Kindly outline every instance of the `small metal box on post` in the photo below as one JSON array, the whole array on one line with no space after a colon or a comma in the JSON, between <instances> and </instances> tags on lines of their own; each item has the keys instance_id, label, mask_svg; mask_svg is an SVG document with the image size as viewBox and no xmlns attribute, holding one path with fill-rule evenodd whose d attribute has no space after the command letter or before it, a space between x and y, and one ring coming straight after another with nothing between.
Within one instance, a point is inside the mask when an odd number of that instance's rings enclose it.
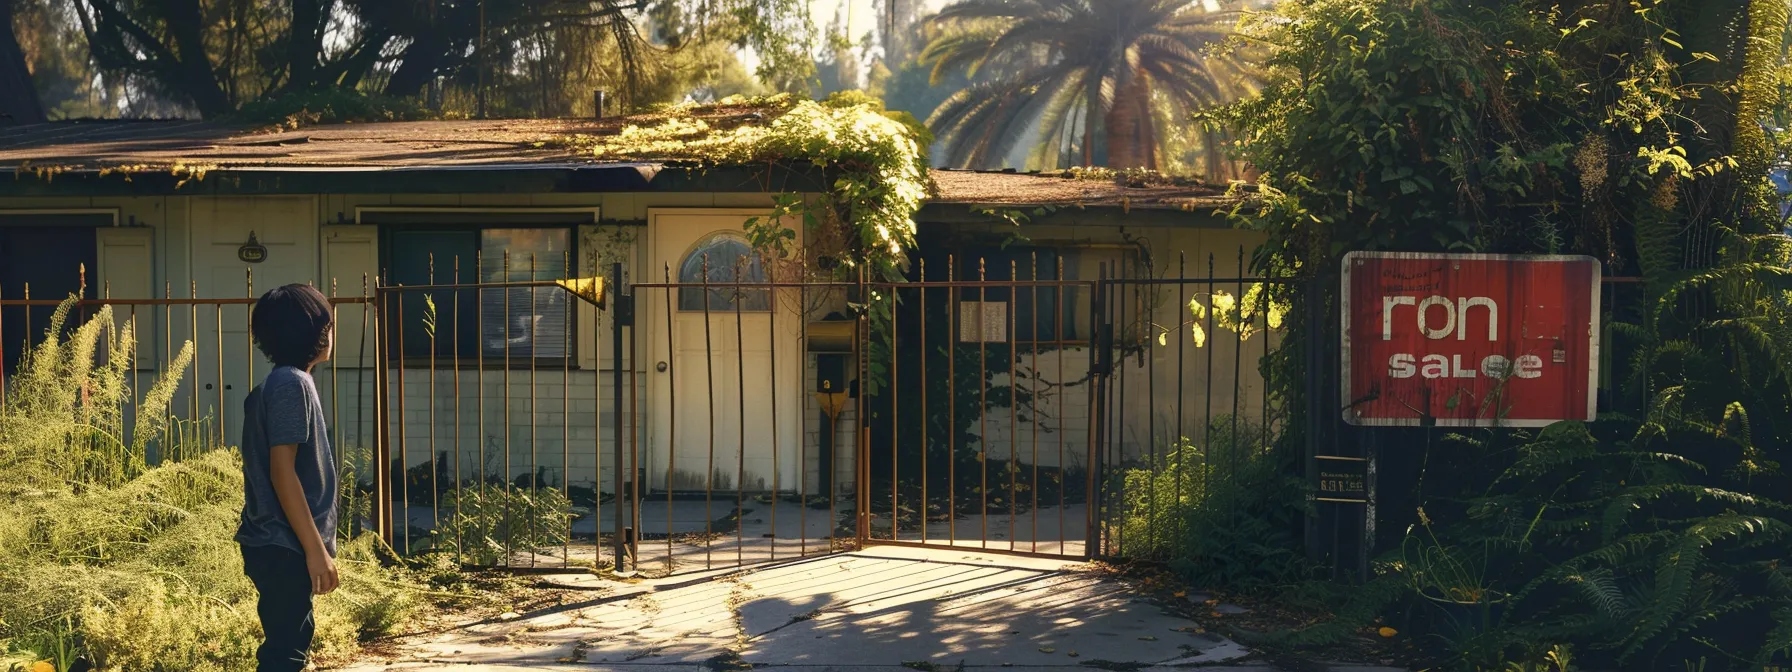
<instances>
[{"instance_id":1,"label":"small metal box on post","mask_svg":"<svg viewBox=\"0 0 1792 672\"><path fill-rule=\"evenodd\" d=\"M819 488L822 493L833 493L838 417L848 405L848 401L856 395L856 382L847 378L847 358L853 351L853 340L856 322L838 313L831 313L820 320L807 323L805 350L815 355L817 375L815 397L822 416L817 431L820 438Z\"/></svg>"}]
</instances>

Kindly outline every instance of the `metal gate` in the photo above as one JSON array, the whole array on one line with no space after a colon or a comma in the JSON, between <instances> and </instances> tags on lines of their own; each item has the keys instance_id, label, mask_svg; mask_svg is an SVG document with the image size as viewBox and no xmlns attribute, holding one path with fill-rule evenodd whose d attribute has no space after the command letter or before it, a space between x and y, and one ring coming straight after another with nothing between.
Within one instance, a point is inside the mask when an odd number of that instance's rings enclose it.
<instances>
[{"instance_id":1,"label":"metal gate","mask_svg":"<svg viewBox=\"0 0 1792 672\"><path fill-rule=\"evenodd\" d=\"M963 546L988 551L1085 558L1091 554L1097 518L1089 496L1096 484L1098 340L1095 336L1097 282L1066 280L1062 262L1043 274L1036 257L1025 274L1014 259L995 281L984 259L975 260L975 280L949 256L942 280L934 280L922 263L913 282L869 284L865 289L890 308L887 314L866 316L861 376L876 386L861 397L864 421L856 523L859 539L870 544Z\"/></svg>"},{"instance_id":2,"label":"metal gate","mask_svg":"<svg viewBox=\"0 0 1792 672\"><path fill-rule=\"evenodd\" d=\"M991 270L981 258L970 271L948 256L945 270L919 264L905 282L783 280L777 274L711 273L679 283L668 266L651 279L625 278L620 264L610 270L601 309L576 300L596 279L525 279L377 288L379 398L378 525L399 548L450 550L465 562L527 567L606 566L661 574L729 567L881 544L942 546L1069 558L1104 556L1155 557L1176 552L1174 533L1215 479L1229 479L1272 442L1281 418L1255 369L1278 342L1275 278L1207 275L1102 267L1093 280L1067 279L1064 267ZM474 333L476 348L453 341Z\"/></svg>"}]
</instances>

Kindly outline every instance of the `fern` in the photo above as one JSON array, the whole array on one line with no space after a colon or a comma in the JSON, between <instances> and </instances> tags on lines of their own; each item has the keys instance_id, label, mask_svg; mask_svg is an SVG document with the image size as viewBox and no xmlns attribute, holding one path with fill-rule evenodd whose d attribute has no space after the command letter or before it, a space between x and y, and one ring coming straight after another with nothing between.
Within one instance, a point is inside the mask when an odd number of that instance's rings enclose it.
<instances>
[{"instance_id":1,"label":"fern","mask_svg":"<svg viewBox=\"0 0 1792 672\"><path fill-rule=\"evenodd\" d=\"M1705 560L1705 550L1720 541L1770 535L1775 538L1783 537L1787 529L1787 524L1770 518L1737 514L1725 514L1703 520L1691 526L1663 552L1660 558L1650 599L1620 656L1620 660L1627 659L1647 645L1673 622L1685 609L1695 581L1695 574Z\"/></svg>"},{"instance_id":2,"label":"fern","mask_svg":"<svg viewBox=\"0 0 1792 672\"><path fill-rule=\"evenodd\" d=\"M1629 618L1634 612L1633 607L1628 603L1609 569L1599 569L1583 574L1567 577L1568 581L1577 585L1586 599L1596 607L1601 616L1614 621Z\"/></svg>"},{"instance_id":3,"label":"fern","mask_svg":"<svg viewBox=\"0 0 1792 672\"><path fill-rule=\"evenodd\" d=\"M1771 656L1792 656L1792 606L1784 606L1774 611L1772 617L1774 625L1767 633L1765 641L1762 646L1758 662L1764 667Z\"/></svg>"}]
</instances>

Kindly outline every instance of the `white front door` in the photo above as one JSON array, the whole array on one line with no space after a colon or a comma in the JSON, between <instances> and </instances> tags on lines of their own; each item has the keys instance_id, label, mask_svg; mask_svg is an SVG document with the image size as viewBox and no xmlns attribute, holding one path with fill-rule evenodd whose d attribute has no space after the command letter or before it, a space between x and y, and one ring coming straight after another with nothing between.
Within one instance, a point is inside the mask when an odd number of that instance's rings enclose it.
<instances>
[{"instance_id":1,"label":"white front door","mask_svg":"<svg viewBox=\"0 0 1792 672\"><path fill-rule=\"evenodd\" d=\"M799 317L790 296L774 297L769 290L710 289L706 302L704 289L637 290L636 299L648 338L648 366L652 448L649 479L653 487L685 491L734 491L740 483L749 491L794 490L797 485L798 451L801 444L802 360ZM707 254L710 281L763 281L766 275L754 262L740 227L756 212L709 210L666 210L649 212L651 272L637 276L637 282L664 283L668 267L673 282L702 282Z\"/></svg>"},{"instance_id":2,"label":"white front door","mask_svg":"<svg viewBox=\"0 0 1792 672\"><path fill-rule=\"evenodd\" d=\"M312 282L328 293L328 281L318 279L318 222L315 197L192 198L191 204L193 275L200 298L254 298L270 289L286 284ZM194 374L198 383L197 406L201 417L210 416L227 443L235 446L240 439L243 402L250 389L264 378L272 365L252 346L249 336L249 306L229 305L220 312L209 306L200 307L196 315L198 339ZM239 251L252 235L266 250L265 260L251 264L239 258ZM186 296L191 288L173 287L176 296Z\"/></svg>"}]
</instances>

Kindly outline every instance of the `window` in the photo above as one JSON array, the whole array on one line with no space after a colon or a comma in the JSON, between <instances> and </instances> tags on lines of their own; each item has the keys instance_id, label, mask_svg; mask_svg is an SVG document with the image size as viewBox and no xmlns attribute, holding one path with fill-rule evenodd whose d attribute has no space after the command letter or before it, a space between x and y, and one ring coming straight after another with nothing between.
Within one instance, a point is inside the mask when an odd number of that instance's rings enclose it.
<instances>
[{"instance_id":1,"label":"window","mask_svg":"<svg viewBox=\"0 0 1792 672\"><path fill-rule=\"evenodd\" d=\"M570 355L571 306L565 291L551 287L490 287L478 289L398 291L387 298L402 305L403 326L402 353L393 353L410 359L427 358L432 352L438 358L496 361L560 360ZM571 227L446 227L406 226L387 230L385 246L391 284L414 286L437 284L489 284L566 278L572 251L573 233Z\"/></svg>"},{"instance_id":2,"label":"window","mask_svg":"<svg viewBox=\"0 0 1792 672\"><path fill-rule=\"evenodd\" d=\"M58 300L66 298L80 289L81 276L78 269L84 264L87 269L97 269L96 236L93 226L67 225L52 215L36 218L49 225L11 226L11 216L0 216L0 298L15 300L24 298L24 286L29 283L32 298ZM44 330L55 307L45 306L7 306L0 309L0 365L8 375L14 373L26 343L36 344L45 338ZM87 297L98 297L102 288L89 286L86 291ZM72 330L80 324L72 316L66 329Z\"/></svg>"},{"instance_id":3,"label":"window","mask_svg":"<svg viewBox=\"0 0 1792 672\"><path fill-rule=\"evenodd\" d=\"M767 283L767 274L759 256L753 253L745 238L733 232L718 232L705 237L685 255L679 266L678 282L682 284L698 284L707 281L713 283ZM737 301L742 312L767 312L771 310L769 290L732 287L720 287L708 289L708 310L714 312L735 312ZM680 287L678 305L681 311L705 311L704 289L700 287Z\"/></svg>"},{"instance_id":4,"label":"window","mask_svg":"<svg viewBox=\"0 0 1792 672\"><path fill-rule=\"evenodd\" d=\"M1087 287L1079 286L1040 286L969 288L958 289L960 341L1003 341L1010 330L1005 321L1012 320L1012 336L1016 342L1046 342L1084 340L1088 322ZM1008 246L995 248L970 249L963 258L972 261L956 264L958 280L979 281L977 260L982 259L984 271L981 278L992 282L1078 280L1080 256L1077 250L1030 246ZM1059 279L1060 265L1065 277Z\"/></svg>"}]
</instances>

